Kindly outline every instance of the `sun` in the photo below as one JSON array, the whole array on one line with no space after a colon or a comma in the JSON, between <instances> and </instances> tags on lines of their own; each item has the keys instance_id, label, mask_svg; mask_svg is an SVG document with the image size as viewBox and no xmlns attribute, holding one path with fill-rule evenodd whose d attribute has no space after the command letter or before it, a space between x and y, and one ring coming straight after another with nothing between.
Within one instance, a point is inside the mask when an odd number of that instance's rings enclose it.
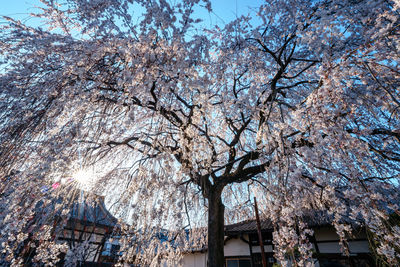
<instances>
[{"instance_id":1,"label":"sun","mask_svg":"<svg viewBox=\"0 0 400 267\"><path fill-rule=\"evenodd\" d=\"M82 189L89 189L95 182L95 176L93 171L88 169L80 169L74 173L72 177L79 185Z\"/></svg>"}]
</instances>

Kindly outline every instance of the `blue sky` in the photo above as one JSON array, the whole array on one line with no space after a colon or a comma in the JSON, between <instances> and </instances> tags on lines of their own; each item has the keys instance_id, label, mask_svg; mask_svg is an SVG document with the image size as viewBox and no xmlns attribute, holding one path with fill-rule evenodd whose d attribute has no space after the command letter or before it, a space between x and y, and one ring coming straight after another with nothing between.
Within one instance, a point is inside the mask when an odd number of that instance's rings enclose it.
<instances>
[{"instance_id":1,"label":"blue sky","mask_svg":"<svg viewBox=\"0 0 400 267\"><path fill-rule=\"evenodd\" d=\"M26 16L26 14L30 12L35 4L35 3L39 3L39 1L31 0L8 0L3 1L8 3L6 5L4 2L0 9L0 15L13 16L11 17L18 16Z\"/></svg>"},{"instance_id":2,"label":"blue sky","mask_svg":"<svg viewBox=\"0 0 400 267\"><path fill-rule=\"evenodd\" d=\"M212 2L213 10L214 14L207 14L205 11L203 19L206 21L209 21L213 24L217 23L221 25L230 21L236 17L236 13L237 15L248 14L249 8L253 8L260 5L264 0L214 0ZM40 0L2 0L3 4L0 8L0 15L4 15L9 16L14 18L27 19L29 13L33 11L35 5L40 5ZM4 2L8 2L5 6Z\"/></svg>"}]
</instances>

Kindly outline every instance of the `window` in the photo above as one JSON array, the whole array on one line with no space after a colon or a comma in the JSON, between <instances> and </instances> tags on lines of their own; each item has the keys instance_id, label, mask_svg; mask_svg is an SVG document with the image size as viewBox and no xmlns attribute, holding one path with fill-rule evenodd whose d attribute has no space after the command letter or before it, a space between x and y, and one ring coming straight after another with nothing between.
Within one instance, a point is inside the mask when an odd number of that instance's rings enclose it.
<instances>
[{"instance_id":1,"label":"window","mask_svg":"<svg viewBox=\"0 0 400 267\"><path fill-rule=\"evenodd\" d=\"M356 256L351 256L347 257L340 254L322 254L317 257L318 259L319 265L322 267L348 267L352 266L363 267L368 267L375 266L373 262L373 260L370 255L366 254L360 254Z\"/></svg>"},{"instance_id":2,"label":"window","mask_svg":"<svg viewBox=\"0 0 400 267\"><path fill-rule=\"evenodd\" d=\"M227 258L226 261L226 267L251 267L251 259L249 258L244 258L240 257L242 258Z\"/></svg>"},{"instance_id":3,"label":"window","mask_svg":"<svg viewBox=\"0 0 400 267\"><path fill-rule=\"evenodd\" d=\"M262 234L263 244L266 245L271 245L272 243L272 232L263 232ZM252 233L254 234L249 234L249 238L252 245L258 246L259 245L259 241L258 234L256 233Z\"/></svg>"},{"instance_id":4,"label":"window","mask_svg":"<svg viewBox=\"0 0 400 267\"><path fill-rule=\"evenodd\" d=\"M330 258L332 259L320 259L319 261L319 265L322 267L349 267L351 266L349 260L347 259L336 259Z\"/></svg>"},{"instance_id":5,"label":"window","mask_svg":"<svg viewBox=\"0 0 400 267\"><path fill-rule=\"evenodd\" d=\"M106 242L103 250L102 253L103 256L116 257L119 255L120 255L119 248L120 250L120 245L114 244L112 244L108 242Z\"/></svg>"},{"instance_id":6,"label":"window","mask_svg":"<svg viewBox=\"0 0 400 267\"><path fill-rule=\"evenodd\" d=\"M261 253L253 253L253 257L254 263L253 267L262 267L262 260ZM265 255L267 263L267 267L272 267L275 261L273 255L273 253L265 253Z\"/></svg>"},{"instance_id":7,"label":"window","mask_svg":"<svg viewBox=\"0 0 400 267\"><path fill-rule=\"evenodd\" d=\"M118 245L112 244L111 249L111 257L114 257L118 256L120 248L120 245Z\"/></svg>"}]
</instances>

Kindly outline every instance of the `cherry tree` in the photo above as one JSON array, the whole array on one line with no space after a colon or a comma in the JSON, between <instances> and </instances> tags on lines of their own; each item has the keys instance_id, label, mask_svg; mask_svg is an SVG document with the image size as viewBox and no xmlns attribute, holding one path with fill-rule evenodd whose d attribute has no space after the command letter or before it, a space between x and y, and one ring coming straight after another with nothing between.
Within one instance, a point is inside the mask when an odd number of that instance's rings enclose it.
<instances>
[{"instance_id":1,"label":"cherry tree","mask_svg":"<svg viewBox=\"0 0 400 267\"><path fill-rule=\"evenodd\" d=\"M1 59L0 88L0 140L2 261L14 264L23 264L23 247L38 244L34 261L49 264L57 261L57 253L66 250L56 237L68 217L71 201L83 187L92 195L106 195L112 204L109 209L120 218L122 262L134 261L156 266L161 263L178 264L184 250L207 243L209 266L223 266L224 224L252 217L251 197L256 195L261 210L274 224L275 257L284 265L290 259L302 267L312 256L309 237L313 233L301 219L311 211L322 210L332 217L332 223L340 237L345 252L352 225L363 224L380 243L376 250L390 265L399 261L400 227L388 221L390 214L399 214L400 129L399 66L399 2L386 0L306 1L268 1L251 12L223 26L203 29L197 10L212 12L211 3L205 0L159 1L122 0L90 1L81 0L55 1L41 0L39 11L31 15L43 21L42 27L33 27L21 21L5 17L0 38ZM74 179L75 172L92 169L90 185ZM167 228L166 238L158 237ZM207 235L205 239L202 231L206 225Z\"/></svg>"}]
</instances>

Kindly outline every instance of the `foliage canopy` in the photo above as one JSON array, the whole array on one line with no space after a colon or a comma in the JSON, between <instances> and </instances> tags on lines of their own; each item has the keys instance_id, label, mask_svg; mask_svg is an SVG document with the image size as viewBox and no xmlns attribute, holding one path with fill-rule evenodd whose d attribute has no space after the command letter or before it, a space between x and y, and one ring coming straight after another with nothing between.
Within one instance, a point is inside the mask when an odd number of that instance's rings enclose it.
<instances>
[{"instance_id":1,"label":"foliage canopy","mask_svg":"<svg viewBox=\"0 0 400 267\"><path fill-rule=\"evenodd\" d=\"M120 0L94 1L79 0L53 1L41 0L43 7L34 16L44 20L44 28L32 27L20 21L5 17L1 29L0 116L1 238L3 261L22 264L21 243L41 240L35 260L44 263L54 261L54 251L63 251L54 234L60 228L52 227L55 215L67 220L69 204L82 185L70 179L80 169L94 168L96 178L86 190L94 194L108 196L112 211L121 219L121 227L127 234L122 242L123 260L128 261L138 250L137 262L156 264L163 260L179 262L181 252L194 244L201 246L207 239L199 238L195 231L205 225L203 219L208 216L209 266L218 266L221 262L224 221L231 222L252 217L251 196L257 196L261 210L276 226L274 237L277 258L284 264L287 251L297 248L302 257L296 259L301 266L312 254L307 235L313 233L301 220L303 214L313 210L324 210L333 216L333 224L344 243L351 229L349 219L363 223L379 241L378 251L390 264L399 260L400 228L386 223L389 214L398 213L400 157L399 26L399 5L398 1L368 0L268 1L254 12L236 19L222 27L201 28L193 13L201 7L211 11L212 5L206 0L160 1ZM152 236L167 227L174 242L161 244ZM188 240L184 228L192 229ZM49 189L57 181L60 185Z\"/></svg>"}]
</instances>

